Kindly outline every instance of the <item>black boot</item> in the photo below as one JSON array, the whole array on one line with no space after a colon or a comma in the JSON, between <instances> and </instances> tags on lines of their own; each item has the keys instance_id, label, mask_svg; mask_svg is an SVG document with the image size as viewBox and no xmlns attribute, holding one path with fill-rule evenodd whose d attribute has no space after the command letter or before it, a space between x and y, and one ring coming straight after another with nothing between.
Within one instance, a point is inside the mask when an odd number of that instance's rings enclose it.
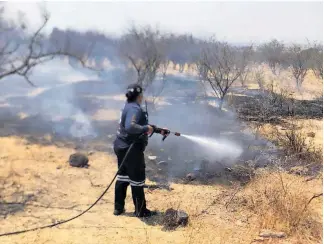
<instances>
[{"instance_id":1,"label":"black boot","mask_svg":"<svg viewBox=\"0 0 324 244\"><path fill-rule=\"evenodd\" d=\"M125 182L117 180L116 182L115 189L115 198L114 215L119 215L125 212L124 205L125 207L125 201L127 189L127 186L130 184L127 182Z\"/></svg>"},{"instance_id":2,"label":"black boot","mask_svg":"<svg viewBox=\"0 0 324 244\"><path fill-rule=\"evenodd\" d=\"M121 210L115 209L113 213L115 216L121 215L121 214L125 213L125 209Z\"/></svg>"},{"instance_id":3,"label":"black boot","mask_svg":"<svg viewBox=\"0 0 324 244\"><path fill-rule=\"evenodd\" d=\"M139 212L138 214L138 212L134 212L134 214L136 217L145 218L151 217L157 215L157 212L156 211L152 211L148 209L144 209L144 210Z\"/></svg>"},{"instance_id":4,"label":"black boot","mask_svg":"<svg viewBox=\"0 0 324 244\"><path fill-rule=\"evenodd\" d=\"M146 209L146 202L144 192L144 188L141 186L132 186L132 195L133 201L135 208L135 213L134 211L135 216L139 216L144 214L143 213Z\"/></svg>"}]
</instances>

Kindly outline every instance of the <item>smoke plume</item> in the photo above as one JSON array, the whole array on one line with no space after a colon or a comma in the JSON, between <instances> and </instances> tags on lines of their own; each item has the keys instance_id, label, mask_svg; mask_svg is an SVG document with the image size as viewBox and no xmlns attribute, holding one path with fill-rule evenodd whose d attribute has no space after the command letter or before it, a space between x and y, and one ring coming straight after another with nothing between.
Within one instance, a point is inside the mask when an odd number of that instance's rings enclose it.
<instances>
[{"instance_id":1,"label":"smoke plume","mask_svg":"<svg viewBox=\"0 0 324 244\"><path fill-rule=\"evenodd\" d=\"M37 67L32 78L38 88L32 88L24 85L24 81L17 78L11 80L10 84L4 80L1 84L3 96L1 102L11 105L6 109L13 113L25 112L27 116L23 121L26 130L30 132L43 130L62 137L84 140L88 138L92 140L103 140L106 145L111 147L118 125L118 116L112 116L112 112L118 114L123 107L125 102L124 92L127 84L134 82L128 79L127 72L120 68L110 68L98 76L92 72L61 65L61 59L51 63ZM195 78L182 75L167 75L164 81L159 76L154 87L146 91L146 97L159 95L159 102L153 107L149 102L149 122L160 127L167 127L173 132L177 131L188 136L184 137L177 137L170 135L163 143L160 135L155 135L150 139L147 153L156 155L159 161L164 161L168 162L169 177L181 176L195 169L200 167L202 160L209 160L209 170L216 170L222 167L229 166L241 160L248 160L256 158L256 153L248 149L252 145L267 145L266 141L256 140L250 132L243 132L244 126L237 120L234 112L228 111L221 111L210 105L219 102L214 98L196 99L201 95L199 83ZM191 138L198 135L198 138Z\"/></svg>"}]
</instances>

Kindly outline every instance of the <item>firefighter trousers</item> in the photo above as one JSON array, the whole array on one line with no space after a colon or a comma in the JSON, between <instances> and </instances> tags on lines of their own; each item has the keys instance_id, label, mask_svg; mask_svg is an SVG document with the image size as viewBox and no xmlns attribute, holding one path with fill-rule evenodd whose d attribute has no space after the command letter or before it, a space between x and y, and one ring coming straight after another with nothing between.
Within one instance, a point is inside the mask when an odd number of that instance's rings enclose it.
<instances>
[{"instance_id":1,"label":"firefighter trousers","mask_svg":"<svg viewBox=\"0 0 324 244\"><path fill-rule=\"evenodd\" d=\"M127 188L129 185L131 186L133 202L135 207L135 215L141 214L141 213L146 210L146 203L144 191L145 175L145 165L144 152L135 145L130 149L130 151L122 166L120 165L124 159L127 152L128 148L114 148L115 153L117 157L119 170L118 170L116 183L115 186L115 210L123 211L124 210Z\"/></svg>"}]
</instances>

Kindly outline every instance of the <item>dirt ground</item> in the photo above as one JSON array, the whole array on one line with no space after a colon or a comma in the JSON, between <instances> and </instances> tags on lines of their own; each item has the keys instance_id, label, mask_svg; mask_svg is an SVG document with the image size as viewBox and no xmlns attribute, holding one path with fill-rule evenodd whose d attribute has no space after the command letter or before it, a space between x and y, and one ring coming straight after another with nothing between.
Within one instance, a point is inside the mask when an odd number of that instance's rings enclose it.
<instances>
[{"instance_id":1,"label":"dirt ground","mask_svg":"<svg viewBox=\"0 0 324 244\"><path fill-rule=\"evenodd\" d=\"M159 211L160 215L148 221L143 221L132 216L133 208L129 190L126 206L127 214L117 217L113 215L113 187L101 201L89 212L74 221L56 227L13 236L1 237L1 243L27 243L72 243L199 243L251 243L259 232L257 217L250 212L237 206L226 209L225 205L231 200L232 190L220 185L212 186L207 186L187 184L172 184L173 191L161 190L147 191L146 196L150 207ZM90 156L90 165L89 169L71 168L67 162L68 156L76 150L61 147L33 145L20 138L14 137L0 138L1 147L0 152L0 178L3 183L2 196L4 203L0 205L0 213L2 217L0 221L1 233L35 227L53 223L70 217L79 213L88 206L99 196L113 176L116 168L115 158L105 153L97 152ZM190 226L168 232L162 230L162 216L164 211L171 207L186 211L190 217ZM267 242L270 243L299 243L285 239L280 242ZM313 202L320 210L321 200ZM316 182L317 188L321 188L320 182Z\"/></svg>"},{"instance_id":2,"label":"dirt ground","mask_svg":"<svg viewBox=\"0 0 324 244\"><path fill-rule=\"evenodd\" d=\"M171 191L161 190L147 191L148 206L161 212L159 216L147 222L141 220L132 216L133 208L129 191L126 204L127 214L119 217L113 216L113 187L107 194L89 213L71 222L57 227L14 236L2 237L0 243L159 243L187 243L191 240L202 238L200 243L223 243L241 243L243 234L247 244L255 235L244 213L230 212L225 212L223 204L214 202L218 195L224 192L226 188L219 186L199 186L174 184ZM20 138L0 138L1 149L0 154L1 179L4 183L2 193L5 204L1 204L1 215L4 217L0 220L1 232L5 232L24 229L48 224L71 217L84 209L98 197L115 173L115 157L104 153L95 153L90 156L90 167L87 169L71 168L66 161L69 155L75 151L71 149L63 149L51 146L30 145ZM188 212L191 220L190 226L186 228L180 228L172 232L162 231L162 213L170 207L178 208ZM239 223L239 231L237 225L232 223ZM209 236L205 235L209 229Z\"/></svg>"}]
</instances>

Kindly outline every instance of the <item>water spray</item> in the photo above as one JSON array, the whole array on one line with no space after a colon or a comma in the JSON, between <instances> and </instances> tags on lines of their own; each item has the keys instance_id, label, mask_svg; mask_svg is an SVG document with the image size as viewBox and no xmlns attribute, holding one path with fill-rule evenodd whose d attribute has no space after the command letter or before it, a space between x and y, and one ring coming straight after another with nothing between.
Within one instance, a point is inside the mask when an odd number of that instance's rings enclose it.
<instances>
[{"instance_id":1,"label":"water spray","mask_svg":"<svg viewBox=\"0 0 324 244\"><path fill-rule=\"evenodd\" d=\"M205 152L212 152L217 154L218 158L237 158L243 153L243 149L242 147L231 142L223 139L218 139L200 136L187 135L183 134L182 133L182 137L183 137L194 142L199 145L207 151Z\"/></svg>"},{"instance_id":2,"label":"water spray","mask_svg":"<svg viewBox=\"0 0 324 244\"><path fill-rule=\"evenodd\" d=\"M148 137L151 137L154 133L163 135L162 141L163 141L171 134L175 135L176 136L181 136L196 143L201 146L207 150L215 152L216 151L219 157L222 158L236 158L240 156L242 154L243 150L241 147L232 143L231 142L218 139L209 138L200 136L197 136L182 134L178 132L173 132L169 130L164 128L160 128L154 125L150 125L154 128L152 134Z\"/></svg>"}]
</instances>

